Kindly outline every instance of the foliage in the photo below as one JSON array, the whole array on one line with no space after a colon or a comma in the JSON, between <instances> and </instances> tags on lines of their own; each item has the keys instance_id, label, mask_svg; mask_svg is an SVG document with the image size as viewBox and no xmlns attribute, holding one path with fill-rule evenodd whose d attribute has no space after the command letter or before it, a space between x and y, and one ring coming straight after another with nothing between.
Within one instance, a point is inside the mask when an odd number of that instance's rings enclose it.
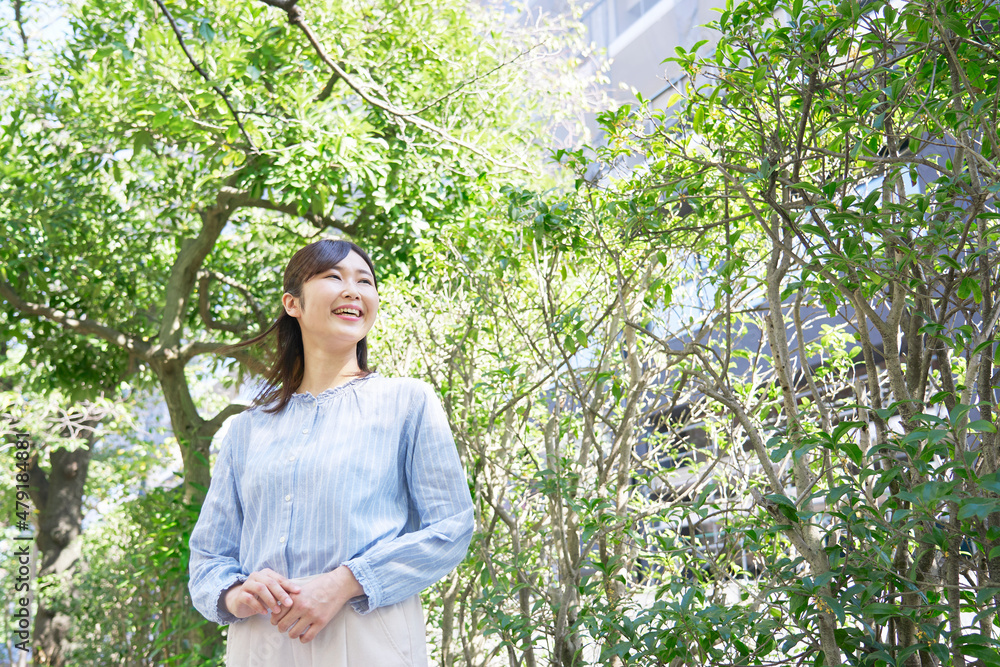
<instances>
[{"instance_id":1,"label":"foliage","mask_svg":"<svg viewBox=\"0 0 1000 667\"><path fill-rule=\"evenodd\" d=\"M417 274L423 262L416 245L449 222L473 218L484 194L503 183L552 180L542 169L542 133L574 116L585 84L566 59L561 26L496 21L495 7L456 1L359 2L332 0L295 7L295 2L95 2L45 3L66 11L47 44L34 28L41 2L18 2L0 20L0 216L4 241L0 248L0 340L26 352L22 362L33 393L63 392L70 402L93 400L127 382L138 390L161 389L184 465L184 500L196 503L209 483L209 443L225 419L244 408L241 404L213 405L198 395L197 376L230 370L234 359L216 356L223 344L250 337L269 325L281 293L280 269L294 250L319 234L350 237L370 249L385 274ZM171 660L191 650L212 654L219 646L216 629L193 627L185 610L170 628L143 615L143 633L156 626ZM168 553L180 559L180 533L166 531L141 546L148 554ZM125 611L114 615L117 655L127 660L129 628ZM163 590L180 591L187 571L174 567ZM260 369L259 354L233 354L247 368ZM123 476L105 456L96 472ZM117 605L107 589L102 605ZM187 509L173 516L184 527Z\"/></svg>"},{"instance_id":2,"label":"foliage","mask_svg":"<svg viewBox=\"0 0 1000 667\"><path fill-rule=\"evenodd\" d=\"M443 395L477 502L479 533L457 578L443 582L431 599L441 619L440 664L492 664L496 659L527 664L578 664L584 655L615 647L622 634L599 629L586 638L586 624L599 615L613 614L631 599L644 573L629 567L636 562L635 530L666 507L643 492L659 458L676 449L676 443L650 436L640 459L652 465L647 470L633 466L637 433L646 432L650 414L662 406L663 390L652 385L667 360L655 343L643 341L624 323L649 317L664 284L674 272L666 257L619 234L629 215L614 198L597 196L579 201L510 188L496 204L494 217L450 229L448 236L438 238L435 277L418 285L397 280L383 285L382 325L373 341L373 356L381 361L383 372L428 377Z\"/></svg>"},{"instance_id":3,"label":"foliage","mask_svg":"<svg viewBox=\"0 0 1000 667\"><path fill-rule=\"evenodd\" d=\"M187 641L192 627L209 624L193 609L187 589L187 537L197 517L197 508L184 506L179 487L171 489L159 488L127 502L103 517L102 522L86 532L82 559L85 564L77 578L77 594L67 604L76 623L72 651L67 664L164 665L223 665L223 654L208 656Z\"/></svg>"},{"instance_id":4,"label":"foliage","mask_svg":"<svg viewBox=\"0 0 1000 667\"><path fill-rule=\"evenodd\" d=\"M638 149L647 161L632 180L636 201L686 214L682 226L663 216L645 228L677 245L691 226L701 235L695 253L706 270L696 281L706 313L660 339L682 362L678 376L694 383L718 417L705 420L721 434L719 484L730 488L729 500L713 489L689 509L719 514L720 553L697 558L711 569L704 585L651 617L652 626L667 620L654 652L635 651L633 657L759 664L776 659L797 663L923 666L997 662L1000 513L996 424L998 179L997 102L997 7L989 3L748 3L728 4L714 25L722 38L708 57L680 50L676 60L690 76L676 99L677 115L646 118L630 108L605 116L612 163ZM706 591L724 583L744 601L732 610ZM759 558L752 584L733 565L748 554Z\"/></svg>"},{"instance_id":5,"label":"foliage","mask_svg":"<svg viewBox=\"0 0 1000 667\"><path fill-rule=\"evenodd\" d=\"M492 163L474 151L457 166L454 145L437 143L423 156L408 152L442 130L476 134L448 122L451 105L474 104L474 96L455 95L428 109L436 129L409 125L339 79L332 84L340 106L316 98L329 80L297 33L286 26L255 27L265 9L174 8L176 18L225 97L250 113L242 131L214 85L200 81L171 46L172 69L157 67L169 35L150 5L125 6L131 33L106 20L107 38L79 52L75 72L116 79L112 120L132 145L79 177L105 179L94 210L145 225L135 238L161 242L169 225L195 233L197 210L209 217L225 181L251 209L208 255L208 270L235 277L207 318L182 310L190 329L255 318L253 299L278 289L267 269L302 230L277 230L274 206L290 207L303 224L363 221L390 267L371 353L382 373L426 377L442 393L476 501L478 532L466 563L425 597L440 664L664 665L799 664L897 666L996 664L1000 631L1000 444L997 439L997 336L998 52L996 4L954 2L729 2L713 25L721 38L709 56L680 49L675 61L688 73L668 113L627 106L602 115L606 146L557 154L577 178L574 192L550 192L480 175ZM439 26L415 5L409 20L368 43L362 29L345 31L344 72L402 109L434 101L433 85L407 81L414 40L387 36L414 26L444 40ZM144 597L149 553L164 553L158 568L179 567L184 560L180 522L142 528L163 549L129 557L94 543L92 553L132 584L137 632L162 634L163 657L192 651L181 613L170 631ZM92 569L96 603L77 614L128 616ZM166 290L170 259L156 270L130 265L133 288L150 278ZM487 127L505 110L498 104L482 111ZM185 599L173 579L155 591ZM336 130L329 135L310 114L322 112ZM129 640L124 629L111 644L123 656ZM127 212L108 203L116 191L125 194ZM392 77L368 81L383 60ZM136 99L164 106L139 114Z\"/></svg>"},{"instance_id":6,"label":"foliage","mask_svg":"<svg viewBox=\"0 0 1000 667\"><path fill-rule=\"evenodd\" d=\"M379 349L393 371L431 376L445 396L478 503L480 534L458 578L440 585L434 604L456 619L440 644L443 664L766 664L961 665L998 663L1000 521L996 427L998 176L996 6L986 3L730 3L713 26L721 38L710 56L680 50L676 61L689 73L669 114L626 106L601 116L607 147L559 155L578 175L575 197L510 190L487 222L457 226L440 243L435 281L401 286Z\"/></svg>"},{"instance_id":7,"label":"foliage","mask_svg":"<svg viewBox=\"0 0 1000 667\"><path fill-rule=\"evenodd\" d=\"M563 121L572 115L561 110L585 84L563 73L562 40L551 27L497 29L487 9L456 2L359 3L332 1L289 14L259 1L191 5L125 0L69 5L65 40L48 50L15 49L17 22L7 24L0 73L9 87L0 98L0 149L7 158L0 168L0 218L4 227L0 289L7 304L0 315L0 335L28 346L27 363L48 363L53 372L38 376L39 388L59 387L76 399L88 398L128 377L138 387L159 384L166 394L179 441L198 451L214 429L191 411L181 372L187 361L266 327L280 296L280 269L292 251L319 232L348 236L368 247L386 273L415 271L421 262L413 243L449 220L473 215L481 191L497 182L537 177L543 150L537 142L540 118Z\"/></svg>"}]
</instances>

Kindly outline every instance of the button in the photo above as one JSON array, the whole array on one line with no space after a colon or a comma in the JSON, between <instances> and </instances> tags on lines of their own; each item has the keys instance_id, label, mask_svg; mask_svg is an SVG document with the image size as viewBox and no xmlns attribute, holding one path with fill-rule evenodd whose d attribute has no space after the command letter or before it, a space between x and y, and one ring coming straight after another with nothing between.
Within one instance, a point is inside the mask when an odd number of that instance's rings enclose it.
<instances>
[{"instance_id":1,"label":"button","mask_svg":"<svg viewBox=\"0 0 1000 667\"><path fill-rule=\"evenodd\" d=\"M295 455L291 455L290 457L289 455L288 461L294 461L296 460L296 456Z\"/></svg>"},{"instance_id":2,"label":"button","mask_svg":"<svg viewBox=\"0 0 1000 667\"><path fill-rule=\"evenodd\" d=\"M279 540L279 542L284 543L286 541L286 537L284 536L282 536Z\"/></svg>"},{"instance_id":3,"label":"button","mask_svg":"<svg viewBox=\"0 0 1000 667\"><path fill-rule=\"evenodd\" d=\"M305 429L303 429L302 432L303 434L307 434L309 433L309 429L307 428Z\"/></svg>"},{"instance_id":4,"label":"button","mask_svg":"<svg viewBox=\"0 0 1000 667\"><path fill-rule=\"evenodd\" d=\"M285 500L288 501L290 501L292 497L289 493L288 495L285 496Z\"/></svg>"}]
</instances>

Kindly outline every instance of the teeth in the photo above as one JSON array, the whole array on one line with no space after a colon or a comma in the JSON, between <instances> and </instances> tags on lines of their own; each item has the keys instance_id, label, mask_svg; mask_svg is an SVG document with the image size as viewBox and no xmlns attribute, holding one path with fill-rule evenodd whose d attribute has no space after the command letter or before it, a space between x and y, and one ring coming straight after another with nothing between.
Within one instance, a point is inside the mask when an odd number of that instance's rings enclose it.
<instances>
[{"instance_id":1,"label":"teeth","mask_svg":"<svg viewBox=\"0 0 1000 667\"><path fill-rule=\"evenodd\" d=\"M334 311L335 314L348 314L359 317L362 315L359 310L348 308L339 308Z\"/></svg>"}]
</instances>

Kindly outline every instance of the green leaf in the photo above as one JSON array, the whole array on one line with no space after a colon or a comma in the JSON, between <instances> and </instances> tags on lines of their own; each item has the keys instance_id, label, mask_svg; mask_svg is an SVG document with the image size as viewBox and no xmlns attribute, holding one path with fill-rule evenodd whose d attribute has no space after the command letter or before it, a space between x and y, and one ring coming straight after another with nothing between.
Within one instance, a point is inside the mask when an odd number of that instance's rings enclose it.
<instances>
[{"instance_id":1,"label":"green leaf","mask_svg":"<svg viewBox=\"0 0 1000 667\"><path fill-rule=\"evenodd\" d=\"M1000 494L1000 473L991 473L986 475L985 475L979 479L979 486L985 490Z\"/></svg>"},{"instance_id":2,"label":"green leaf","mask_svg":"<svg viewBox=\"0 0 1000 667\"><path fill-rule=\"evenodd\" d=\"M106 58L110 55L116 51L115 46L102 46L96 50L92 57L92 61L97 62L102 60Z\"/></svg>"},{"instance_id":3,"label":"green leaf","mask_svg":"<svg viewBox=\"0 0 1000 667\"><path fill-rule=\"evenodd\" d=\"M210 43L214 41L215 37L215 33L208 19L203 19L199 26L199 34L204 40Z\"/></svg>"},{"instance_id":4,"label":"green leaf","mask_svg":"<svg viewBox=\"0 0 1000 667\"><path fill-rule=\"evenodd\" d=\"M858 466L862 465L863 459L863 453L859 445L850 441L846 441L839 446L845 452L846 452L850 459Z\"/></svg>"},{"instance_id":5,"label":"green leaf","mask_svg":"<svg viewBox=\"0 0 1000 667\"><path fill-rule=\"evenodd\" d=\"M974 420L967 425L969 429L977 432L996 433L997 431L996 427L991 422L984 420Z\"/></svg>"},{"instance_id":6,"label":"green leaf","mask_svg":"<svg viewBox=\"0 0 1000 667\"><path fill-rule=\"evenodd\" d=\"M160 127L167 123L172 117L172 112L168 110L164 110L166 111L161 111L155 114L150 124L151 128L155 129Z\"/></svg>"},{"instance_id":7,"label":"green leaf","mask_svg":"<svg viewBox=\"0 0 1000 667\"><path fill-rule=\"evenodd\" d=\"M1000 511L1000 500L994 499L976 499L974 498L961 501L958 516L959 520L966 520L975 517L982 519L986 519L991 513Z\"/></svg>"},{"instance_id":8,"label":"green leaf","mask_svg":"<svg viewBox=\"0 0 1000 667\"><path fill-rule=\"evenodd\" d=\"M962 280L956 293L960 299L966 299L972 296L977 304L982 301L982 291L978 280L971 276L965 276Z\"/></svg>"},{"instance_id":9,"label":"green leaf","mask_svg":"<svg viewBox=\"0 0 1000 667\"><path fill-rule=\"evenodd\" d=\"M794 522L799 520L796 506L791 499L781 494L767 494L764 498L775 503L779 506L779 509L785 517Z\"/></svg>"},{"instance_id":10,"label":"green leaf","mask_svg":"<svg viewBox=\"0 0 1000 667\"><path fill-rule=\"evenodd\" d=\"M135 159L144 147L151 146L154 140L152 134L145 130L138 130L133 135L133 159Z\"/></svg>"}]
</instances>

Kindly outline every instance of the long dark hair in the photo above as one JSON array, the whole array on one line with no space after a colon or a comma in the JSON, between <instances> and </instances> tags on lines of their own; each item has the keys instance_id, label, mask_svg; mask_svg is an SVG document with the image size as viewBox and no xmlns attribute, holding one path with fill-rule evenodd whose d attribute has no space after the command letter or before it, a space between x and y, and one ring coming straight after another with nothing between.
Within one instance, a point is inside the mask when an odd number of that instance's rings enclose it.
<instances>
[{"instance_id":1,"label":"long dark hair","mask_svg":"<svg viewBox=\"0 0 1000 667\"><path fill-rule=\"evenodd\" d=\"M277 403L263 412L274 413L282 411L301 382L304 375L304 349L298 320L288 314L282 306L276 320L266 331L251 339L220 349L222 354L259 343L276 330L275 345L271 353L273 361L265 376L265 383L253 401L254 407ZM297 298L302 299L302 285L314 276L332 269L353 251L363 258L371 271L374 279L375 271L372 260L362 248L349 241L324 239L305 246L294 254L285 269L283 283L284 291ZM357 342L356 353L361 378L373 371L368 368L367 337Z\"/></svg>"}]
</instances>

